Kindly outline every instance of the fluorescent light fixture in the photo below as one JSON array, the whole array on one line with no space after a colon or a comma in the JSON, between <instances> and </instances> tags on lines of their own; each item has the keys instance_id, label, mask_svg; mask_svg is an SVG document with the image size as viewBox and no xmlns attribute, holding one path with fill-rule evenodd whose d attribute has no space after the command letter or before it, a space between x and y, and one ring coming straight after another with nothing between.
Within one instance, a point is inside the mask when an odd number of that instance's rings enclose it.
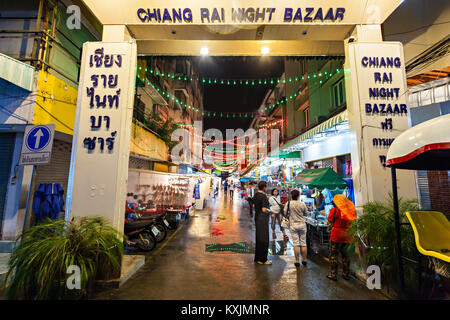
<instances>
[{"instance_id":1,"label":"fluorescent light fixture","mask_svg":"<svg viewBox=\"0 0 450 320\"><path fill-rule=\"evenodd\" d=\"M200 50L200 54L205 56L206 55L210 54L209 53L209 48L207 47L202 47Z\"/></svg>"},{"instance_id":2,"label":"fluorescent light fixture","mask_svg":"<svg viewBox=\"0 0 450 320\"><path fill-rule=\"evenodd\" d=\"M270 51L269 47L265 46L264 45L261 49L261 53L262 55L266 55L270 53Z\"/></svg>"}]
</instances>

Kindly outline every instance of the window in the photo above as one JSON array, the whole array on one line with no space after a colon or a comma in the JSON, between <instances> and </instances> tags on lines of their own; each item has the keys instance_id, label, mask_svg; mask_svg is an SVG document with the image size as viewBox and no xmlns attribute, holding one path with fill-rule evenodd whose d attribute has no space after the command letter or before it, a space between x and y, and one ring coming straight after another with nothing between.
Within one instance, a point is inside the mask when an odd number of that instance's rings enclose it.
<instances>
[{"instance_id":1,"label":"window","mask_svg":"<svg viewBox=\"0 0 450 320\"><path fill-rule=\"evenodd\" d=\"M345 93L344 80L343 78L340 80L332 86L333 104L334 107L337 107L341 105L345 102Z\"/></svg>"},{"instance_id":2,"label":"window","mask_svg":"<svg viewBox=\"0 0 450 320\"><path fill-rule=\"evenodd\" d=\"M157 104L153 104L153 111L152 109L153 115L158 115L158 105Z\"/></svg>"}]
</instances>

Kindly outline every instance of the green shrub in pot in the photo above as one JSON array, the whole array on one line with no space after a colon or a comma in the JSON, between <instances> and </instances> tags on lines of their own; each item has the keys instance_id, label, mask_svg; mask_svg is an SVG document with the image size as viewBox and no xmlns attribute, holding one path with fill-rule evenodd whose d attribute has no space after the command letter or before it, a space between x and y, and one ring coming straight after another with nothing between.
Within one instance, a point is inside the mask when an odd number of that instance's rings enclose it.
<instances>
[{"instance_id":1,"label":"green shrub in pot","mask_svg":"<svg viewBox=\"0 0 450 320\"><path fill-rule=\"evenodd\" d=\"M20 235L9 261L9 270L5 278L6 298L11 299L78 299L87 297L97 279L105 280L120 273L121 261L123 253L123 244L121 235L101 218L78 218L71 221L59 220L53 221L49 219L38 225L31 228ZM66 272L70 265L78 266L80 270L81 289L67 289L67 279L72 275Z\"/></svg>"},{"instance_id":2,"label":"green shrub in pot","mask_svg":"<svg viewBox=\"0 0 450 320\"><path fill-rule=\"evenodd\" d=\"M398 280L397 274L398 268L396 249L396 239L394 213L392 194L389 194L389 199L386 203L378 202L368 202L363 207L363 214L354 221L349 231L353 237L356 245L361 241L366 248L365 253L361 258L366 265L378 265L381 269L384 282L389 284L393 283L395 287ZM415 245L414 234L405 214L405 212L419 210L418 200L413 199L407 200L399 198L399 213L400 223L406 223L400 226L402 243L402 255L407 258L417 261L417 257L418 253ZM416 265L409 263L404 264L405 281L412 291L417 281L417 275L415 271Z\"/></svg>"}]
</instances>

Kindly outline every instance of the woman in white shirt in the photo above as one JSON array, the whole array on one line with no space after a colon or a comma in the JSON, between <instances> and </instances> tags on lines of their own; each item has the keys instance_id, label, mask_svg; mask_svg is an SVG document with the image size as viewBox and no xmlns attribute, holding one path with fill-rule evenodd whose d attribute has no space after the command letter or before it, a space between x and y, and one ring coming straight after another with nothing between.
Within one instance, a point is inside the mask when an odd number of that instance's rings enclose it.
<instances>
[{"instance_id":1,"label":"woman in white shirt","mask_svg":"<svg viewBox=\"0 0 450 320\"><path fill-rule=\"evenodd\" d=\"M272 233L273 239L274 240L276 240L276 234L275 232L276 228L276 224L277 220L280 227L280 229L283 234L284 241L288 241L290 239L289 238L286 234L285 230L281 225L282 214L281 213L282 204L281 203L280 197L278 194L278 190L276 189L272 189L270 198L269 199L270 207L270 211L274 213L271 215L272 219L271 225L273 234Z\"/></svg>"}]
</instances>

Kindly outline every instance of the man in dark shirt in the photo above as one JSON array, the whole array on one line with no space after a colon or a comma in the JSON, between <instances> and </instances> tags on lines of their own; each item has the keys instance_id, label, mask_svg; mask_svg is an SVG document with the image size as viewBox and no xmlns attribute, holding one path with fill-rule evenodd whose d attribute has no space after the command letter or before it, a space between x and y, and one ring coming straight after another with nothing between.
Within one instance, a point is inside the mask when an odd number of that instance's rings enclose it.
<instances>
[{"instance_id":1,"label":"man in dark shirt","mask_svg":"<svg viewBox=\"0 0 450 320\"><path fill-rule=\"evenodd\" d=\"M273 263L267 259L269 244L269 217L271 213L269 209L270 205L266 193L267 187L267 183L264 181L260 181L258 184L258 191L253 198L253 202L255 209L256 240L256 244L255 257L254 261L259 264L264 264L269 265Z\"/></svg>"}]
</instances>

